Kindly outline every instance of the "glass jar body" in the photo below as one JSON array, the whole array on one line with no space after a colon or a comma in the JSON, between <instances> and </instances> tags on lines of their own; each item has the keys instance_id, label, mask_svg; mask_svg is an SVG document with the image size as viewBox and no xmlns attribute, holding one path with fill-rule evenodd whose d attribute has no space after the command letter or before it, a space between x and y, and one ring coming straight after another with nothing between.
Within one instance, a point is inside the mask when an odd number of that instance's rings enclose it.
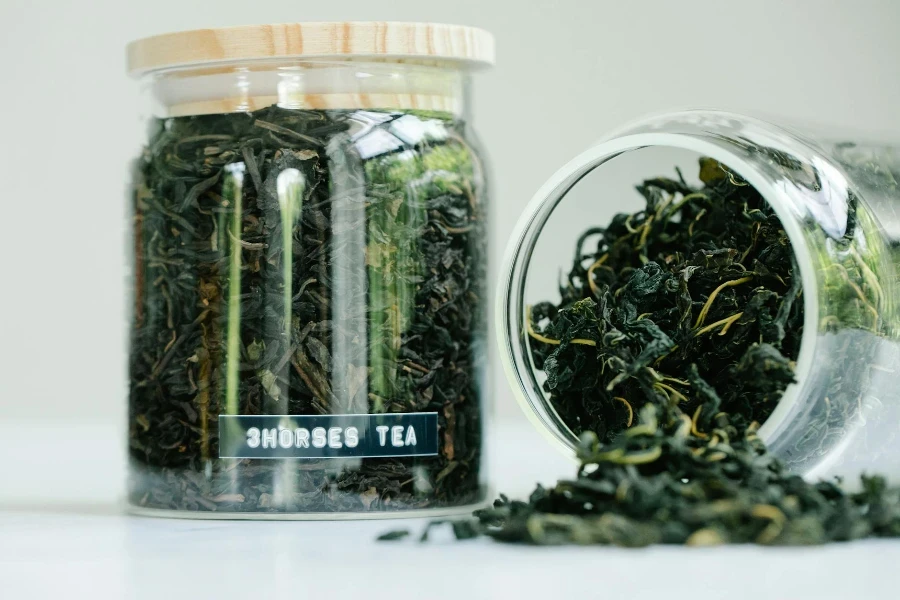
<instances>
[{"instance_id":1,"label":"glass jar body","mask_svg":"<svg viewBox=\"0 0 900 600\"><path fill-rule=\"evenodd\" d=\"M159 72L145 77L146 99L152 105L147 143L133 169L134 302L131 335L129 426L130 456L129 503L137 510L197 516L261 517L370 516L465 510L487 498L481 445L487 412L483 402L485 370L486 191L480 150L467 122L466 75L448 67L346 60L261 62Z\"/></svg>"},{"instance_id":2,"label":"glass jar body","mask_svg":"<svg viewBox=\"0 0 900 600\"><path fill-rule=\"evenodd\" d=\"M839 476L852 485L861 473L883 472L889 479L900 480L900 453L896 450L900 413L896 368L900 352L896 303L900 191L900 161L895 147L842 139L826 141L745 116L711 111L688 111L653 117L617 131L564 167L537 193L515 231L506 256L498 299L497 324L503 362L517 395L529 415L567 452L572 452L577 438L553 407L530 358L527 307L536 300L534 289L546 275L535 250L552 229L551 216L578 202L576 184L589 176L595 181L614 180L624 157L633 157L643 178L658 175L652 160L657 148L710 157L739 174L760 193L781 220L792 246L802 282L804 321L795 379L759 431L771 451L809 479ZM587 205L579 205L581 219Z\"/></svg>"}]
</instances>

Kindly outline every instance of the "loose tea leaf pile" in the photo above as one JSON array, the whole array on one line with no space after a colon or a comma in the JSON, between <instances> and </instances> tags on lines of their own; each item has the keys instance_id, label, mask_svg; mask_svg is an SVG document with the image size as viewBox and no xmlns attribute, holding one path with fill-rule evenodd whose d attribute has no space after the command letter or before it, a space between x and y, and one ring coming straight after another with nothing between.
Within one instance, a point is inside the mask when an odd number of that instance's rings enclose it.
<instances>
[{"instance_id":1,"label":"loose tea leaf pile","mask_svg":"<svg viewBox=\"0 0 900 600\"><path fill-rule=\"evenodd\" d=\"M578 240L574 265L561 289L561 303L542 303L531 308L528 331L534 364L544 372L550 401L568 427L581 438L576 452L582 464L575 479L560 481L551 490L539 486L526 503L502 497L490 508L475 512L475 519L452 522L458 539L486 535L502 541L541 544L612 544L632 547L658 543L705 545L725 543L810 544L872 536L900 536L900 490L890 490L881 477L863 477L861 492L849 494L833 482L807 483L767 450L757 436L758 424L770 415L793 376L803 325L802 288L789 241L778 219L756 191L731 170L711 159L701 159L701 190L690 187L681 179L651 179L636 188L647 201L644 211L616 216L607 228L589 230ZM598 237L596 249L585 254L584 247ZM400 539L393 531L384 539Z\"/></svg>"},{"instance_id":2,"label":"loose tea leaf pile","mask_svg":"<svg viewBox=\"0 0 900 600\"><path fill-rule=\"evenodd\" d=\"M537 488L527 502L498 499L491 508L476 511L475 519L452 522L454 535L461 540L483 535L505 542L539 544L609 544L634 548L659 543L702 545L729 543L756 543L770 545L804 545L871 537L900 537L900 489L889 489L881 477L863 477L861 491L850 495L832 482L808 483L798 475L787 473L783 464L766 451L756 434L756 424L739 433L723 413L715 419L709 440L693 436L691 419L682 413L671 424L665 421L673 415L650 403L641 412L639 422L610 443L600 444L595 434L585 432L577 449L582 464L576 479L560 481L551 489ZM401 539L402 532L389 532L383 540ZM443 523L435 521L421 536L426 540L431 528Z\"/></svg>"},{"instance_id":3,"label":"loose tea leaf pile","mask_svg":"<svg viewBox=\"0 0 900 600\"><path fill-rule=\"evenodd\" d=\"M466 504L479 500L481 448L480 370L484 362L485 207L481 169L463 122L443 113L293 110L273 106L255 112L157 119L134 175L135 227L135 300L130 369L130 501L141 507L205 511L372 511ZM435 457L283 461L218 459L218 415L307 415L432 412L439 413L440 453Z\"/></svg>"}]
</instances>

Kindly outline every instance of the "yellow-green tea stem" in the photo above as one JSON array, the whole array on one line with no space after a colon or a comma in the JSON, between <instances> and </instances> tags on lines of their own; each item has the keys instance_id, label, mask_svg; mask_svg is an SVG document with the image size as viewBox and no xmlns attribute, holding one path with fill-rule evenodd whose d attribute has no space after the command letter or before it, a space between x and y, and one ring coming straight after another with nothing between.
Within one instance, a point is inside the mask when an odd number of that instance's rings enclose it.
<instances>
[{"instance_id":1,"label":"yellow-green tea stem","mask_svg":"<svg viewBox=\"0 0 900 600\"><path fill-rule=\"evenodd\" d=\"M627 408L628 412L628 419L625 427L631 427L633 420L634 412L632 407L630 403L625 399L621 397L613 397L613 400L617 401L623 404Z\"/></svg>"},{"instance_id":2,"label":"yellow-green tea stem","mask_svg":"<svg viewBox=\"0 0 900 600\"><path fill-rule=\"evenodd\" d=\"M593 274L596 268L597 268L604 264L609 257L609 253L605 253L596 260L588 269L586 274L588 284L595 296L599 296L600 290L593 281Z\"/></svg>"},{"instance_id":3,"label":"yellow-green tea stem","mask_svg":"<svg viewBox=\"0 0 900 600\"><path fill-rule=\"evenodd\" d=\"M694 219L690 224L688 228L688 232L689 236L693 237L694 233L694 227L699 221L707 212L707 208L702 208L697 214Z\"/></svg>"},{"instance_id":4,"label":"yellow-green tea stem","mask_svg":"<svg viewBox=\"0 0 900 600\"><path fill-rule=\"evenodd\" d=\"M526 310L526 325L528 334L534 339L547 344L556 345L561 345L561 340L550 338L538 333L534 330L531 318L531 307L529 306ZM596 347L597 343L595 340L577 338L569 341L568 343L592 346Z\"/></svg>"},{"instance_id":5,"label":"yellow-green tea stem","mask_svg":"<svg viewBox=\"0 0 900 600\"><path fill-rule=\"evenodd\" d=\"M616 464L630 465L645 464L656 461L662 455L662 450L660 446L656 446L647 450L637 452L627 453L623 448L619 448L606 452L599 453L590 457L590 462L610 462Z\"/></svg>"},{"instance_id":6,"label":"yellow-green tea stem","mask_svg":"<svg viewBox=\"0 0 900 600\"><path fill-rule=\"evenodd\" d=\"M703 406L698 406L693 415L691 422L691 432L694 436L702 438L709 438L708 434L700 431L697 427L697 422L700 415L702 411Z\"/></svg>"},{"instance_id":7,"label":"yellow-green tea stem","mask_svg":"<svg viewBox=\"0 0 900 600\"><path fill-rule=\"evenodd\" d=\"M719 335L724 335L733 323L743 316L743 311L735 314L711 324L695 332L694 336L697 337L715 329L721 326L724 326Z\"/></svg>"},{"instance_id":8,"label":"yellow-green tea stem","mask_svg":"<svg viewBox=\"0 0 900 600\"><path fill-rule=\"evenodd\" d=\"M664 218L667 222L683 205L692 200L703 198L704 199L708 199L707 194L696 192L687 195L683 197L668 210Z\"/></svg>"},{"instance_id":9,"label":"yellow-green tea stem","mask_svg":"<svg viewBox=\"0 0 900 600\"><path fill-rule=\"evenodd\" d=\"M686 396L679 392L671 386L661 383L655 383L653 387L661 389L667 397L674 396L678 402L685 402L688 400Z\"/></svg>"},{"instance_id":10,"label":"yellow-green tea stem","mask_svg":"<svg viewBox=\"0 0 900 600\"><path fill-rule=\"evenodd\" d=\"M696 328L702 326L715 299L720 292L727 287L734 287L749 282L753 278L749 276L738 279L724 282L720 285L709 295L708 299L702 308L700 313L694 326Z\"/></svg>"}]
</instances>

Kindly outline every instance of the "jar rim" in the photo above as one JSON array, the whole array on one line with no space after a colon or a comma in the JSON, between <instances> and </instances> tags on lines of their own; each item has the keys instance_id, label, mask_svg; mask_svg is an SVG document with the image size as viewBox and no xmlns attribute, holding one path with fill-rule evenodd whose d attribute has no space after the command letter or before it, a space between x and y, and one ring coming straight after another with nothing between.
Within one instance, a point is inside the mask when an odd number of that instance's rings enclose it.
<instances>
[{"instance_id":1,"label":"jar rim","mask_svg":"<svg viewBox=\"0 0 900 600\"><path fill-rule=\"evenodd\" d=\"M716 141L691 133L642 132L607 137L576 156L549 178L533 197L515 226L501 264L501 275L496 300L496 331L502 365L520 407L538 429L560 450L574 459L575 435L562 421L544 394L535 394L534 386L527 385L523 378L523 371L528 368L533 378L529 355L516 346L524 328L525 307L523 303L524 287L531 255L542 229L555 209L573 187L585 176L616 156L649 147L667 147L692 151L702 156L708 156L730 167L755 188L779 217L792 244L804 291L804 325L796 368L796 382L788 386L772 413L760 427L759 436L768 443L782 433L797 404L802 382L812 368L817 340L818 289L814 261L806 244L800 222L792 208L789 192L767 181L748 160ZM742 115L730 115L742 119L757 121Z\"/></svg>"},{"instance_id":2,"label":"jar rim","mask_svg":"<svg viewBox=\"0 0 900 600\"><path fill-rule=\"evenodd\" d=\"M494 39L491 33L477 27L431 23L399 22L307 22L303 23L269 24L192 30L155 35L131 42L127 47L127 70L131 76L138 77L154 71L191 66L270 59L361 58L428 64L453 64L462 69L484 68L495 64Z\"/></svg>"}]
</instances>

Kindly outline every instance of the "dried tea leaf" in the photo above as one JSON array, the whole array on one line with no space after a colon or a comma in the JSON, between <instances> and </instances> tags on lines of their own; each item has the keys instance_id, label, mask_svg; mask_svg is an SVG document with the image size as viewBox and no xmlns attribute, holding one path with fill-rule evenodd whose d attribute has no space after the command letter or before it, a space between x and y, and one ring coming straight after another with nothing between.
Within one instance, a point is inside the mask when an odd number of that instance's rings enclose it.
<instances>
[{"instance_id":1,"label":"dried tea leaf","mask_svg":"<svg viewBox=\"0 0 900 600\"><path fill-rule=\"evenodd\" d=\"M407 529L401 529L397 530L393 530L380 535L377 539L379 541L395 541L404 539L410 535L410 531Z\"/></svg>"}]
</instances>

